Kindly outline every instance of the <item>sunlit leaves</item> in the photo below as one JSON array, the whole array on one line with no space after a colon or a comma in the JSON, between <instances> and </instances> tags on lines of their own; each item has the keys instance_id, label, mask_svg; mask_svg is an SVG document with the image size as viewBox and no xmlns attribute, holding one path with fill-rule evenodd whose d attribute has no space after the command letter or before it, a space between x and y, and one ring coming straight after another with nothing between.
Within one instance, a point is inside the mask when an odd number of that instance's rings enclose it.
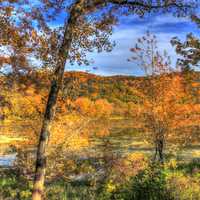
<instances>
[{"instance_id":1,"label":"sunlit leaves","mask_svg":"<svg viewBox=\"0 0 200 200\"><path fill-rule=\"evenodd\" d=\"M185 42L183 42L176 37L174 37L171 41L172 45L175 46L175 47L177 54L181 55L181 59L180 57L177 62L177 67L181 68L183 70L194 68L199 66L200 54L200 42L198 38L196 37L191 33L189 34L188 34Z\"/></svg>"}]
</instances>

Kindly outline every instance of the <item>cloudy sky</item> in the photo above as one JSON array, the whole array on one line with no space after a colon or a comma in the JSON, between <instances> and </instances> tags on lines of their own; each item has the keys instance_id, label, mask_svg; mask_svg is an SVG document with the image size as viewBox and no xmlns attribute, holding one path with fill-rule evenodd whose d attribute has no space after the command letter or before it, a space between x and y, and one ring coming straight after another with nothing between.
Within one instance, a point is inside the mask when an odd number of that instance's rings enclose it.
<instances>
[{"instance_id":1,"label":"cloudy sky","mask_svg":"<svg viewBox=\"0 0 200 200\"><path fill-rule=\"evenodd\" d=\"M111 39L116 42L116 45L112 52L108 53L105 52L100 54L96 53L92 53L88 54L88 58L95 61L89 66L67 65L67 70L74 71L89 71L93 73L106 76L119 74L122 75L134 75L139 76L143 74L142 72L136 64L126 61L131 56L129 49L133 47L138 37L143 36L147 30L148 30L156 35L158 40L158 45L160 50L167 50L169 55L171 56L172 63L175 67L177 57L173 47L171 46L170 41L172 37L176 36L183 40L184 40L187 33L191 32L197 35L199 31L196 25L187 18L176 18L169 14L155 15L155 14L150 16L142 18L134 17L133 16L121 18L119 25L115 27ZM94 70L93 67L98 68Z\"/></svg>"}]
</instances>

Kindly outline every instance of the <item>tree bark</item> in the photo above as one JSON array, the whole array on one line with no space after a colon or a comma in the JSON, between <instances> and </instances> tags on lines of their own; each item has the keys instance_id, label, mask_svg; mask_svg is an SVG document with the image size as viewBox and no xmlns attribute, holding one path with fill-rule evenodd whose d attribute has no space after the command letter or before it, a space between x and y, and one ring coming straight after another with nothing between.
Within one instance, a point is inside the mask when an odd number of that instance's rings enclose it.
<instances>
[{"instance_id":1,"label":"tree bark","mask_svg":"<svg viewBox=\"0 0 200 200\"><path fill-rule=\"evenodd\" d=\"M32 195L32 200L41 200L43 199L45 175L46 167L46 151L48 143L50 132L50 126L54 116L56 107L56 104L59 92L62 86L64 72L66 61L68 58L69 53L73 39L73 34L74 28L76 25L78 19L82 13L83 12L82 5L84 1L85 0L77 0L72 7L70 12L70 16L68 19L67 25L66 26L62 44L58 52L57 59L57 66L55 70L51 84L50 90L47 103L43 120L42 128L40 134L39 142L37 150L36 167L33 190Z\"/></svg>"},{"instance_id":2,"label":"tree bark","mask_svg":"<svg viewBox=\"0 0 200 200\"><path fill-rule=\"evenodd\" d=\"M159 159L160 163L163 163L164 162L164 158L163 154L164 142L162 138L161 141L160 139L158 145Z\"/></svg>"},{"instance_id":3,"label":"tree bark","mask_svg":"<svg viewBox=\"0 0 200 200\"><path fill-rule=\"evenodd\" d=\"M164 147L164 136L163 134L159 134L156 139L155 142L155 152L153 160L156 161L156 160L160 162L161 163L165 162L164 161L164 155L163 151Z\"/></svg>"}]
</instances>

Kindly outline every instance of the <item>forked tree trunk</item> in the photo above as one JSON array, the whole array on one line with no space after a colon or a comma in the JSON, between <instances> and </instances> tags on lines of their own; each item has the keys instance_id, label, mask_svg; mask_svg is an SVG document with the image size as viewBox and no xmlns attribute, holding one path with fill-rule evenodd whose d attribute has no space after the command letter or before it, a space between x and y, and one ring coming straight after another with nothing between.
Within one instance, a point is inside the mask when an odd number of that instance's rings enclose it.
<instances>
[{"instance_id":1,"label":"forked tree trunk","mask_svg":"<svg viewBox=\"0 0 200 200\"><path fill-rule=\"evenodd\" d=\"M58 59L56 68L51 84L51 88L49 94L45 112L41 131L39 141L37 152L36 167L35 177L34 182L32 197L32 200L41 200L43 199L44 187L45 176L46 166L46 151L49 137L50 133L50 125L55 113L57 99L60 88L61 90L63 78L66 60L68 59L68 57L71 46L73 35L73 31L79 17L83 11L82 6L84 0L77 0L76 2L71 9L70 16L68 20L68 22L65 29L65 32L62 44L59 50L57 58Z\"/></svg>"}]
</instances>

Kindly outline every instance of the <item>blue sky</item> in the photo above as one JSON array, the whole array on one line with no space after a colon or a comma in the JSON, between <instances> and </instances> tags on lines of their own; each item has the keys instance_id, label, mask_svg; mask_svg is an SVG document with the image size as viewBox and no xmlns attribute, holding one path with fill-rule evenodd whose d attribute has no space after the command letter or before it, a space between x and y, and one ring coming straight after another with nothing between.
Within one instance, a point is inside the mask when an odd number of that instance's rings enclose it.
<instances>
[{"instance_id":1,"label":"blue sky","mask_svg":"<svg viewBox=\"0 0 200 200\"><path fill-rule=\"evenodd\" d=\"M200 36L199 31L196 25L188 18L177 18L168 13L164 14L152 14L147 15L142 18L133 15L121 17L118 25L114 27L113 35L111 36L111 40L116 42L116 46L114 47L113 51L109 53L105 52L101 53L95 53L95 52L87 54L88 59L94 61L88 66L78 66L77 64L71 65L67 62L66 70L71 71L88 71L95 74L107 76L114 75L132 75L139 76L144 74L137 65L136 63L128 62L127 59L130 58L131 54L129 49L134 46L138 38L144 35L147 30L151 32L157 36L158 42L158 46L161 51L166 50L171 57L172 63L172 67L174 67L177 59L177 56L174 49L170 43L171 38L176 36L181 39L185 40L186 35L191 32L195 34ZM63 24L66 17L66 13L61 13L55 21L50 25L53 27L57 27L62 24Z\"/></svg>"},{"instance_id":2,"label":"blue sky","mask_svg":"<svg viewBox=\"0 0 200 200\"><path fill-rule=\"evenodd\" d=\"M157 36L158 42L158 46L160 50L166 50L171 57L172 65L175 66L177 56L173 48L170 43L171 38L175 36L179 37L180 39L184 40L187 33L191 32L197 35L199 31L196 25L187 18L177 18L169 14L155 15L154 15L143 17L145 18L140 18L136 16L122 17L120 20L119 25L115 27L111 39L116 42L116 45L112 52L108 53L107 52L99 53L89 53L88 58L95 61L89 66L67 65L66 69L70 71L85 71L90 70L91 73L107 76L120 74L121 75L134 75L139 76L144 74L140 69L135 63L131 63L126 60L131 56L129 49L134 46L136 39L144 35L147 30L151 31L153 33ZM94 70L93 67L98 68Z\"/></svg>"}]
</instances>

